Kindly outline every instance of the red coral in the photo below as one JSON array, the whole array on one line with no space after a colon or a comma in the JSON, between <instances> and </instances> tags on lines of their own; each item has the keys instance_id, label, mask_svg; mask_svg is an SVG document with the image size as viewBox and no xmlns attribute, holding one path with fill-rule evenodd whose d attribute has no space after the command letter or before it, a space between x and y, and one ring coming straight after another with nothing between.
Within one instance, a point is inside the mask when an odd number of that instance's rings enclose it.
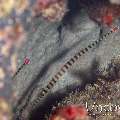
<instances>
[{"instance_id":1,"label":"red coral","mask_svg":"<svg viewBox=\"0 0 120 120\"><path fill-rule=\"evenodd\" d=\"M110 26L112 26L110 25L114 22L113 21L120 17L120 6L116 5L107 5L109 6L104 6L100 8L98 8L98 10L94 19L97 19L95 20L105 25Z\"/></svg>"},{"instance_id":2,"label":"red coral","mask_svg":"<svg viewBox=\"0 0 120 120\"><path fill-rule=\"evenodd\" d=\"M87 111L84 107L80 106L72 105L68 105L70 106L66 106L59 108L56 109L49 119L50 120L87 120L88 119L87 115Z\"/></svg>"},{"instance_id":3,"label":"red coral","mask_svg":"<svg viewBox=\"0 0 120 120\"><path fill-rule=\"evenodd\" d=\"M105 15L107 16L103 16L102 19L103 23L109 26L112 24L113 20L113 16L111 15Z\"/></svg>"},{"instance_id":4,"label":"red coral","mask_svg":"<svg viewBox=\"0 0 120 120\"><path fill-rule=\"evenodd\" d=\"M106 6L102 8L101 9L102 14L103 13L102 22L102 23L107 25L110 26L114 20L116 20L119 16L120 18L120 6L118 5L113 5L109 4L111 5ZM102 12L102 11L103 11L103 12Z\"/></svg>"}]
</instances>

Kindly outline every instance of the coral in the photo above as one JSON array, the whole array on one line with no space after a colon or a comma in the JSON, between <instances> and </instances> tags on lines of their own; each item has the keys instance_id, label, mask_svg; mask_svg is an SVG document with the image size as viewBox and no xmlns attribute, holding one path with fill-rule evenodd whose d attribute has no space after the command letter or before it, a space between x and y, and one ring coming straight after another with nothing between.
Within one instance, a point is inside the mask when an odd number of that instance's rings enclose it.
<instances>
[{"instance_id":1,"label":"coral","mask_svg":"<svg viewBox=\"0 0 120 120\"><path fill-rule=\"evenodd\" d=\"M70 106L65 106L60 108L56 108L58 109L54 111L49 120L88 120L87 110L83 107L82 106L68 105Z\"/></svg>"},{"instance_id":2,"label":"coral","mask_svg":"<svg viewBox=\"0 0 120 120\"><path fill-rule=\"evenodd\" d=\"M98 22L97 23L105 25L110 26L114 21L115 20L120 17L120 5L116 4L112 4L107 0L97 0L99 1L90 0L86 1L88 0L79 0L80 6L87 10L88 13L90 18L94 21Z\"/></svg>"},{"instance_id":3,"label":"coral","mask_svg":"<svg viewBox=\"0 0 120 120\"><path fill-rule=\"evenodd\" d=\"M67 10L67 0L37 0L37 1L34 7L35 11L34 9L34 13L36 16L40 14L45 18L52 22L57 21L61 21L65 14L66 14Z\"/></svg>"},{"instance_id":4,"label":"coral","mask_svg":"<svg viewBox=\"0 0 120 120\"><path fill-rule=\"evenodd\" d=\"M115 4L119 4L120 6L120 0L108 0L111 2L109 3Z\"/></svg>"}]
</instances>

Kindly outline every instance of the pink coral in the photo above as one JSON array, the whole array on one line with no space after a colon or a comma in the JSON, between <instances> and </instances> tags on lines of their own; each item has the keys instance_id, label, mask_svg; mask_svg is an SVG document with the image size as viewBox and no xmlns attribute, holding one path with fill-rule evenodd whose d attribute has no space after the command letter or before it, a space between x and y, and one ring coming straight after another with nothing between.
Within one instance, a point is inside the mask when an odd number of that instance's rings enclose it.
<instances>
[{"instance_id":1,"label":"pink coral","mask_svg":"<svg viewBox=\"0 0 120 120\"><path fill-rule=\"evenodd\" d=\"M61 21L67 11L67 0L37 0L37 1L34 7L34 12L35 16L39 16L41 14L42 16L50 21L54 22L55 21Z\"/></svg>"}]
</instances>

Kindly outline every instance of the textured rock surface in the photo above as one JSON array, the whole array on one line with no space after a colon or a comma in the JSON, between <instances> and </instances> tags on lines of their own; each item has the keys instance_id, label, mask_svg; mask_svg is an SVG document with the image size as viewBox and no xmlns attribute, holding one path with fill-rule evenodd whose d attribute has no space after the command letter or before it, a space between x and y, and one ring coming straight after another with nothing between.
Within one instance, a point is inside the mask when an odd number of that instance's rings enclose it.
<instances>
[{"instance_id":1,"label":"textured rock surface","mask_svg":"<svg viewBox=\"0 0 120 120\"><path fill-rule=\"evenodd\" d=\"M14 81L14 89L17 91L18 95L18 99L20 99L22 103L24 103L26 99L27 95L30 90L34 85L38 85L34 91L30 100L31 102L35 99L41 88L45 86L51 78L61 67L61 66L79 50L82 48L86 47L89 43L98 39L99 39L100 31L100 27L95 23L89 19L87 14L83 11L80 15L75 18L72 26L68 26L63 28L62 33L62 38L61 42L58 38L58 34L57 27L58 27L60 23L48 23L40 19L35 21L34 23L37 30L33 33L31 28L28 34L28 39L26 43L25 43L19 53L18 68L23 62L24 57L26 56L30 58L30 64L25 66L18 74L15 78ZM61 79L51 91L48 92L53 93L54 93L59 90L59 94L64 93L70 88L69 86L74 84L76 86L80 85L83 78L79 76L79 78L74 75L75 72L79 72L79 71L85 75L86 74L91 74L90 71L93 64L94 66L94 62L98 63L99 68L103 68L107 66L107 65L110 61L112 57L120 55L120 31L112 34L99 44L99 46L80 58L77 63L74 64L74 65ZM103 35L111 29L103 27ZM120 23L117 19L114 24L120 25Z\"/></svg>"}]
</instances>

